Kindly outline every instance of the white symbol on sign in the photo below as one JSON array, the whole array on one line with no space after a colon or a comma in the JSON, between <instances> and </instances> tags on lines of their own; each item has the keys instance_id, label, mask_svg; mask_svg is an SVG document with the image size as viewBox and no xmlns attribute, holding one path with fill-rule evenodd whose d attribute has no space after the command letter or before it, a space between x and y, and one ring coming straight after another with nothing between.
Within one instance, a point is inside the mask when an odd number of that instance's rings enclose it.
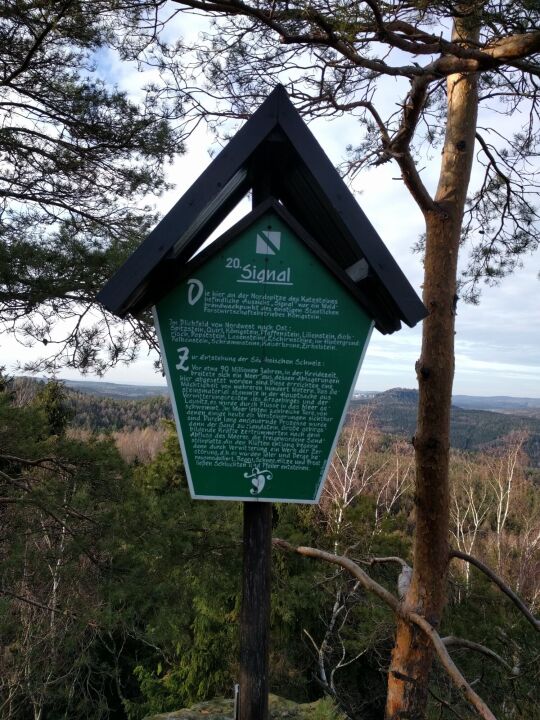
<instances>
[{"instance_id":1,"label":"white symbol on sign","mask_svg":"<svg viewBox=\"0 0 540 720\"><path fill-rule=\"evenodd\" d=\"M179 355L179 361L176 365L176 369L183 371L188 371L189 367L187 364L189 357L189 348L184 346L176 349Z\"/></svg>"},{"instance_id":2,"label":"white symbol on sign","mask_svg":"<svg viewBox=\"0 0 540 720\"><path fill-rule=\"evenodd\" d=\"M188 285L188 301L190 305L196 304L203 294L204 290L203 284L199 279L192 278L187 281Z\"/></svg>"},{"instance_id":3,"label":"white symbol on sign","mask_svg":"<svg viewBox=\"0 0 540 720\"><path fill-rule=\"evenodd\" d=\"M251 480L253 487L249 492L253 495L259 495L264 488L266 482L272 480L273 474L267 470L260 470L257 466L253 466L251 473L247 472L244 473L244 477Z\"/></svg>"},{"instance_id":4,"label":"white symbol on sign","mask_svg":"<svg viewBox=\"0 0 540 720\"><path fill-rule=\"evenodd\" d=\"M261 231L261 233L257 234L256 243L256 253L266 255L274 255L280 250L281 238L281 233L276 231Z\"/></svg>"}]
</instances>

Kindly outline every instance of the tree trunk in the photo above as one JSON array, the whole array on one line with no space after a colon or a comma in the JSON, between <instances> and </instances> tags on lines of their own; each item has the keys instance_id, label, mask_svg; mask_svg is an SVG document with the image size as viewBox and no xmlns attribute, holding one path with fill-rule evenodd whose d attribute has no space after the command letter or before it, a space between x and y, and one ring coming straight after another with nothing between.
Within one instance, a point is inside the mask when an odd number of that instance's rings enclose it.
<instances>
[{"instance_id":1,"label":"tree trunk","mask_svg":"<svg viewBox=\"0 0 540 720\"><path fill-rule=\"evenodd\" d=\"M243 592L240 625L240 691L238 709L238 720L268 720L268 684L270 609L271 597L271 550L272 528L272 504L264 502L244 502L243 565Z\"/></svg>"},{"instance_id":2,"label":"tree trunk","mask_svg":"<svg viewBox=\"0 0 540 720\"><path fill-rule=\"evenodd\" d=\"M451 398L454 369L454 338L458 250L466 196L473 158L478 100L476 75L451 75L447 81L447 128L442 157L440 178L435 199L439 211L426 212L426 240L423 300L430 314L424 322L421 356L416 366L419 388L418 426L414 442L416 456L416 470L414 566L411 584L405 603L437 627L444 607L448 556L449 502L449 446ZM419 719L425 717L428 683L433 654L429 640L416 628L400 620L389 673L386 713L387 720ZM454 39L477 39L477 30L469 26L475 22L470 18L456 20Z\"/></svg>"}]
</instances>

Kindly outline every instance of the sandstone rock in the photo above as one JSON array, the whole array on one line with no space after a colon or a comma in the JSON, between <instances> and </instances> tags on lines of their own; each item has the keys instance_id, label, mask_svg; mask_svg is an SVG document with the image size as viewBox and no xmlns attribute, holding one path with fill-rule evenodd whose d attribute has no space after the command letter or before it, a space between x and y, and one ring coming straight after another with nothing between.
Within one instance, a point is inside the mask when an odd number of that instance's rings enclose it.
<instances>
[{"instance_id":1,"label":"sandstone rock","mask_svg":"<svg viewBox=\"0 0 540 720\"><path fill-rule=\"evenodd\" d=\"M304 704L299 704L271 694L269 700L269 710L270 720L313 720L313 718L320 718L320 720L338 720L339 716L332 712L327 702L323 700ZM224 698L217 698L210 701L200 703L190 708L149 716L144 720L233 720L233 700Z\"/></svg>"}]
</instances>

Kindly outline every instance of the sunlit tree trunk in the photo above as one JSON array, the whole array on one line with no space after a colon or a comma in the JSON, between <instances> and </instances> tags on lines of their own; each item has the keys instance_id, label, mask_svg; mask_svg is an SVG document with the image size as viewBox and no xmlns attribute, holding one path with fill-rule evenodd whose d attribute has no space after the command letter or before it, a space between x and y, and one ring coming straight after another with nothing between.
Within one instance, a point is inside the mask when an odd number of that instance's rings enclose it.
<instances>
[{"instance_id":1,"label":"sunlit tree trunk","mask_svg":"<svg viewBox=\"0 0 540 720\"><path fill-rule=\"evenodd\" d=\"M430 315L424 321L421 357L416 365L419 387L418 425L414 441L416 456L416 523L413 578L405 601L407 606L421 613L434 626L438 625L445 602L449 522L449 444L451 399L454 370L454 338L457 264L461 228L473 157L478 101L476 76L455 74L447 78L447 125L438 187L435 199L438 210L426 212L426 240L423 299ZM389 720L424 718L425 713L429 672L432 664L432 649L428 640L419 630L400 620L389 674L386 716ZM470 26L475 22L470 18L455 20L454 39L477 39L477 29Z\"/></svg>"}]
</instances>

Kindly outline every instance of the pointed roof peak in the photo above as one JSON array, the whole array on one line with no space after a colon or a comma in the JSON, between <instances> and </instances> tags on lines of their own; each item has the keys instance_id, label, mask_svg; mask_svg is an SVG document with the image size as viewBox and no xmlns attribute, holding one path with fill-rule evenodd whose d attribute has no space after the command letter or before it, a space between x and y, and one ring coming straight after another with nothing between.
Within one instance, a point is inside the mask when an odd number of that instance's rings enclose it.
<instances>
[{"instance_id":1,"label":"pointed roof peak","mask_svg":"<svg viewBox=\"0 0 540 720\"><path fill-rule=\"evenodd\" d=\"M174 284L179 268L189 260L249 190L253 190L256 199L258 195L276 197L306 231L355 282L363 293L371 298L369 308L379 330L386 333L399 329L402 320L412 327L427 314L425 308L329 159L291 102L284 87L278 84L266 99L117 272L99 294L98 300L113 313L123 316L140 312L157 302Z\"/></svg>"}]
</instances>

